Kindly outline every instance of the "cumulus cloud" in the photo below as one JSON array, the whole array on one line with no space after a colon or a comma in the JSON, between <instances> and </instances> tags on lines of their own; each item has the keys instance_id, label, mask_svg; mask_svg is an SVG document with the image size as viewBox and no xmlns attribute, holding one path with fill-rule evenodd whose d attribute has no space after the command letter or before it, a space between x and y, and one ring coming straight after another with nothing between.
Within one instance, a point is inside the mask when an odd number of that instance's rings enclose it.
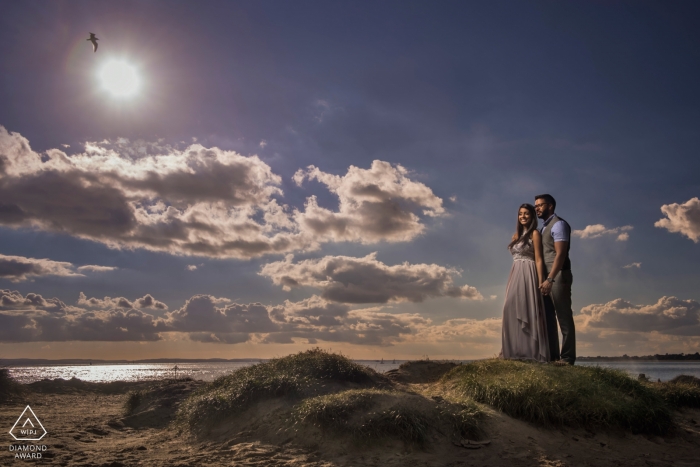
<instances>
[{"instance_id":1,"label":"cumulus cloud","mask_svg":"<svg viewBox=\"0 0 700 467\"><path fill-rule=\"evenodd\" d=\"M186 269L190 271L194 271L198 269L198 266L196 265L188 265L187 264Z\"/></svg>"},{"instance_id":2,"label":"cumulus cloud","mask_svg":"<svg viewBox=\"0 0 700 467\"><path fill-rule=\"evenodd\" d=\"M321 341L362 345L389 346L405 342L427 343L454 342L467 342L478 347L497 344L501 319L481 320L456 319L436 325L430 319L415 313L396 312L391 307L379 306L355 309L349 304L330 301L318 295L296 302L286 301L279 305L245 304L233 303L228 299L205 295L196 295L187 300L179 309L155 315L166 306L149 295L133 300L122 297L101 299L91 298L81 293L76 306L67 305L57 298L45 298L38 294L30 293L24 295L17 291L0 290L0 342L73 341L152 341L164 339L170 333L181 334L196 342L231 344L247 342L264 343L292 343L300 340L309 343Z\"/></svg>"},{"instance_id":3,"label":"cumulus cloud","mask_svg":"<svg viewBox=\"0 0 700 467\"><path fill-rule=\"evenodd\" d=\"M279 185L282 180L257 156L245 157L233 152L194 144L182 150L157 144L132 143L127 140L86 144L84 152L70 157L58 149L49 150L43 155L33 152L25 138L0 126L0 225L15 227L31 227L68 234L104 243L111 247L142 248L174 254L248 258L274 252L288 252L308 246L309 240L298 233L284 206L278 204L274 197L282 195Z\"/></svg>"},{"instance_id":4,"label":"cumulus cloud","mask_svg":"<svg viewBox=\"0 0 700 467\"><path fill-rule=\"evenodd\" d=\"M0 255L0 278L5 278L15 282L20 282L34 277L54 275L67 277L74 276L81 276L82 274L77 273L71 263L54 261L47 259L38 259L19 256L14 256Z\"/></svg>"},{"instance_id":5,"label":"cumulus cloud","mask_svg":"<svg viewBox=\"0 0 700 467\"><path fill-rule=\"evenodd\" d=\"M666 334L693 336L700 336L700 303L693 300L682 300L675 297L667 297L663 296L655 304L647 305L635 305L623 299L617 299L604 304L592 304L581 309L581 314L577 316L577 327L584 331L595 329L609 329L628 332L658 332Z\"/></svg>"},{"instance_id":6,"label":"cumulus cloud","mask_svg":"<svg viewBox=\"0 0 700 467\"><path fill-rule=\"evenodd\" d=\"M0 311L17 310L29 310L38 309L51 312L63 312L71 308L57 298L48 299L44 299L41 295L33 293L28 293L25 297L19 291L0 290Z\"/></svg>"},{"instance_id":7,"label":"cumulus cloud","mask_svg":"<svg viewBox=\"0 0 700 467\"><path fill-rule=\"evenodd\" d=\"M371 243L379 241L409 241L423 232L424 226L418 214L434 217L444 215L442 199L433 194L432 190L424 184L411 180L407 170L399 164L394 166L387 162L375 160L369 170L350 166L346 175L340 176L326 173L314 166L296 172L293 179L300 187L306 179L314 179L323 184L340 199L338 211L333 211L319 206L315 196L307 198L304 212L296 210L294 215L297 222L302 230L326 241L358 241L364 243Z\"/></svg>"},{"instance_id":8,"label":"cumulus cloud","mask_svg":"<svg viewBox=\"0 0 700 467\"><path fill-rule=\"evenodd\" d=\"M612 235L616 236L616 241L626 241L629 239L629 235L628 231L632 230L633 226L629 225L607 229L603 224L587 225L583 230L574 230L572 234L583 239L590 238L596 238L604 236Z\"/></svg>"},{"instance_id":9,"label":"cumulus cloud","mask_svg":"<svg viewBox=\"0 0 700 467\"><path fill-rule=\"evenodd\" d=\"M369 170L351 166L344 177L330 175L312 166L295 174L294 179L300 185L304 179L317 179L341 200L338 212L320 207L315 196L307 198L305 210L291 209L277 200L283 196L280 177L257 156L246 157L232 151L210 148L194 143L182 149L163 144L123 139L86 143L84 152L70 156L56 148L41 154L32 151L27 139L0 126L0 225L16 228L27 227L64 233L102 243L114 248L139 248L179 255L244 258L314 249L329 241L359 241L364 243L411 240L425 229L420 216L439 216L444 214L441 200L424 184L411 180L406 168L375 160Z\"/></svg>"},{"instance_id":10,"label":"cumulus cloud","mask_svg":"<svg viewBox=\"0 0 700 467\"><path fill-rule=\"evenodd\" d=\"M389 313L377 307L352 310L348 305L330 302L319 296L313 296L299 302L286 301L284 305L270 308L270 315L279 328L278 332L267 335L263 342L291 343L293 338L304 339L311 341L321 340L329 342L345 342L354 344L377 345L390 345L403 340L408 336L416 333L425 326L429 325L431 321L417 314L403 313Z\"/></svg>"},{"instance_id":11,"label":"cumulus cloud","mask_svg":"<svg viewBox=\"0 0 700 467\"><path fill-rule=\"evenodd\" d=\"M10 256L0 254L0 278L8 279L12 282L19 282L35 278L35 277L54 276L68 277L83 276L82 272L102 272L117 269L112 267L93 265L86 265L77 267L69 262L61 262L43 258L44 259L31 258L20 256Z\"/></svg>"},{"instance_id":12,"label":"cumulus cloud","mask_svg":"<svg viewBox=\"0 0 700 467\"><path fill-rule=\"evenodd\" d=\"M1 290L0 295L0 342L67 341L153 341L161 338L159 333L166 330L164 322L147 313L132 309L116 309L105 311L91 311L66 305L58 299L44 299L41 295L30 293L25 296L16 291Z\"/></svg>"},{"instance_id":13,"label":"cumulus cloud","mask_svg":"<svg viewBox=\"0 0 700 467\"><path fill-rule=\"evenodd\" d=\"M296 287L306 286L322 289L321 296L327 300L344 303L381 303L407 301L421 302L428 298L444 296L479 300L483 298L476 288L467 285L461 286L454 285L453 278L459 275L458 270L433 264L404 264L389 266L376 259L376 252L361 258L342 256L328 256L318 259L306 260L294 263L291 255L286 256L285 260L266 264L259 274L271 278L274 283L282 286L286 290Z\"/></svg>"},{"instance_id":14,"label":"cumulus cloud","mask_svg":"<svg viewBox=\"0 0 700 467\"><path fill-rule=\"evenodd\" d=\"M175 331L186 332L214 332L219 334L236 333L258 333L271 332L276 329L269 316L267 308L260 303L244 304L227 304L223 306L216 306L222 302L209 295L196 295L186 301L184 306L169 313L167 321L170 328Z\"/></svg>"},{"instance_id":15,"label":"cumulus cloud","mask_svg":"<svg viewBox=\"0 0 700 467\"><path fill-rule=\"evenodd\" d=\"M406 341L414 343L429 343L433 345L448 344L468 348L470 352L487 356L498 354L502 343L502 318L488 318L480 320L464 318L450 319L442 323L421 327L415 335L407 337Z\"/></svg>"},{"instance_id":16,"label":"cumulus cloud","mask_svg":"<svg viewBox=\"0 0 700 467\"><path fill-rule=\"evenodd\" d=\"M165 310L168 308L166 304L155 299L149 294L135 300L131 301L123 297L105 297L102 299L94 298L89 298L82 292L80 292L77 304L83 306L95 308L126 308L124 309L136 308L141 309L150 308L158 310Z\"/></svg>"},{"instance_id":17,"label":"cumulus cloud","mask_svg":"<svg viewBox=\"0 0 700 467\"><path fill-rule=\"evenodd\" d=\"M664 228L673 233L679 233L687 237L697 244L700 240L700 200L697 196L682 204L675 203L666 205L662 205L661 210L666 217L657 221L654 225L660 228Z\"/></svg>"},{"instance_id":18,"label":"cumulus cloud","mask_svg":"<svg viewBox=\"0 0 700 467\"><path fill-rule=\"evenodd\" d=\"M232 344L250 341L262 343L289 343L299 338L309 342L322 341L372 345L392 345L418 333L432 322L417 314L388 312L379 308L350 309L349 305L330 302L318 296L313 296L305 300L274 306L265 306L259 303L239 304L208 295L194 295L182 307L158 317L136 307L158 309L158 303L149 295L133 301L122 298L90 299L82 292L77 306L69 306L57 299L45 299L41 295L30 293L25 296L16 291L1 290L0 295L0 342L65 341L150 341L163 339L163 333L183 333L193 341Z\"/></svg>"},{"instance_id":19,"label":"cumulus cloud","mask_svg":"<svg viewBox=\"0 0 700 467\"><path fill-rule=\"evenodd\" d=\"M221 343L238 343L252 341L263 343L293 343L295 338L311 342L322 341L374 345L390 345L415 332L419 328L431 322L415 314L395 314L384 312L377 308L353 310L347 305L330 302L318 296L313 296L299 302L286 301L282 306L264 306L258 303L217 306L216 298L206 295L198 295L189 299L183 307L168 314L167 323L169 330L188 333L190 339L198 342Z\"/></svg>"}]
</instances>

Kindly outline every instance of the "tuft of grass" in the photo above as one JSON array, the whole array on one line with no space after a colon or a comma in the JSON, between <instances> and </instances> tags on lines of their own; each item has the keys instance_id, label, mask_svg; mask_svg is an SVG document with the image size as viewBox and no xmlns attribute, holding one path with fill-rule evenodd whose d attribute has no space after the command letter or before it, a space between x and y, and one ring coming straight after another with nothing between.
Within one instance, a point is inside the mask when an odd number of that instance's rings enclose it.
<instances>
[{"instance_id":1,"label":"tuft of grass","mask_svg":"<svg viewBox=\"0 0 700 467\"><path fill-rule=\"evenodd\" d=\"M694 376L681 374L672 379L667 383L676 384L684 384L694 386L700 388L700 379Z\"/></svg>"},{"instance_id":2,"label":"tuft of grass","mask_svg":"<svg viewBox=\"0 0 700 467\"><path fill-rule=\"evenodd\" d=\"M696 408L700 408L700 379L696 377L687 375L679 375L670 381L661 383L650 383L650 386L659 392L661 396L668 404L677 409L685 407Z\"/></svg>"},{"instance_id":3,"label":"tuft of grass","mask_svg":"<svg viewBox=\"0 0 700 467\"><path fill-rule=\"evenodd\" d=\"M280 397L299 397L323 392L326 385L331 383L371 385L380 377L373 370L355 363L341 355L329 353L318 348L240 369L228 375L219 378L210 384L195 392L180 406L177 419L192 431L200 431L215 423L247 408L252 404L265 399Z\"/></svg>"},{"instance_id":4,"label":"tuft of grass","mask_svg":"<svg viewBox=\"0 0 700 467\"><path fill-rule=\"evenodd\" d=\"M483 417L483 413L475 403L465 404L440 404L436 406L434 402L417 395L377 389L354 389L337 393L307 398L295 406L292 415L298 422L304 422L342 434L349 434L358 442L365 443L389 437L397 438L407 444L422 447L427 444L430 430L441 424L447 425L456 439L480 435L479 422Z\"/></svg>"},{"instance_id":5,"label":"tuft of grass","mask_svg":"<svg viewBox=\"0 0 700 467\"><path fill-rule=\"evenodd\" d=\"M381 411L369 413L355 432L356 439L367 442L391 436L400 439L406 444L421 447L427 445L429 430L432 420L424 413L412 407L401 404Z\"/></svg>"},{"instance_id":6,"label":"tuft of grass","mask_svg":"<svg viewBox=\"0 0 700 467\"><path fill-rule=\"evenodd\" d=\"M298 421L306 422L319 427L346 431L349 427L350 418L358 412L367 410L375 405L378 399L383 396L392 396L392 391L372 389L354 389L337 393L307 398L295 406L292 416Z\"/></svg>"},{"instance_id":7,"label":"tuft of grass","mask_svg":"<svg viewBox=\"0 0 700 467\"><path fill-rule=\"evenodd\" d=\"M562 425L607 428L619 428L635 432L665 434L672 426L672 417L667 403L658 391L633 379L621 371L598 367L569 366L565 367L510 360L489 359L457 367L442 377L442 382L458 394L492 406L516 418L543 425Z\"/></svg>"},{"instance_id":8,"label":"tuft of grass","mask_svg":"<svg viewBox=\"0 0 700 467\"><path fill-rule=\"evenodd\" d=\"M439 414L441 421L451 427L453 434L456 439L472 439L481 437L483 431L481 423L485 416L485 412L472 400L467 400L457 404L452 404L440 407Z\"/></svg>"},{"instance_id":9,"label":"tuft of grass","mask_svg":"<svg viewBox=\"0 0 700 467\"><path fill-rule=\"evenodd\" d=\"M143 391L130 391L127 396L127 398L124 407L124 411L126 415L130 415L134 413L134 412L138 407L141 403L143 399Z\"/></svg>"}]
</instances>

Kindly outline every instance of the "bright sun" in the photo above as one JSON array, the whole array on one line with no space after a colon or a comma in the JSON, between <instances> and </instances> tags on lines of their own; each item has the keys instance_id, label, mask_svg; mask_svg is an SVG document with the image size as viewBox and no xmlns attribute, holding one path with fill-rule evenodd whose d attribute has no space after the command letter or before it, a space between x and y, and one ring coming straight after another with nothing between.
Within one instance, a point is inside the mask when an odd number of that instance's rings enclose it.
<instances>
[{"instance_id":1,"label":"bright sun","mask_svg":"<svg viewBox=\"0 0 700 467\"><path fill-rule=\"evenodd\" d=\"M138 93L141 83L137 72L135 68L127 63L122 61L112 60L103 66L100 71L99 75L103 88L116 97L123 98L131 97Z\"/></svg>"}]
</instances>

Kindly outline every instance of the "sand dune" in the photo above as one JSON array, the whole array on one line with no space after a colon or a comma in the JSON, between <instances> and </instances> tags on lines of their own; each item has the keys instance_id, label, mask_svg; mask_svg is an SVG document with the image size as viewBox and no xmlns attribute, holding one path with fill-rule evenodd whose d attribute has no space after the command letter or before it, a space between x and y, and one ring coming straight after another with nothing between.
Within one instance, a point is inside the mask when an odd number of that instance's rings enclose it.
<instances>
[{"instance_id":1,"label":"sand dune","mask_svg":"<svg viewBox=\"0 0 700 467\"><path fill-rule=\"evenodd\" d=\"M366 423L375 415L397 407L409 406L426 420L447 420L434 415L455 409L447 394L440 395L439 377L455 365L447 363L419 362L405 366L374 382L343 389L371 401L345 420L349 431L320 423L306 423L299 415L299 398L268 397L245 406L245 410L207 425L207 429L194 434L175 416L183 401L194 392L206 389L207 383L189 380L171 380L147 383L91 383L58 380L37 382L26 386L24 393L0 405L0 422L9 430L26 405L30 405L49 433L34 445L47 445L41 459L33 461L40 465L83 466L193 466L197 465L274 466L469 466L598 466L697 465L697 454L700 449L700 410L689 409L674 413L674 429L665 436L634 434L617 430L590 430L562 426L546 428L515 419L481 404L480 430L465 438L437 422L425 426L423 442L408 442L405 432L387 430L380 439L357 439L356 420ZM329 392L305 399L330 404L342 383ZM5 448L0 461L1 465L14 465L16 453ZM12 441L7 434L7 445L29 444Z\"/></svg>"}]
</instances>

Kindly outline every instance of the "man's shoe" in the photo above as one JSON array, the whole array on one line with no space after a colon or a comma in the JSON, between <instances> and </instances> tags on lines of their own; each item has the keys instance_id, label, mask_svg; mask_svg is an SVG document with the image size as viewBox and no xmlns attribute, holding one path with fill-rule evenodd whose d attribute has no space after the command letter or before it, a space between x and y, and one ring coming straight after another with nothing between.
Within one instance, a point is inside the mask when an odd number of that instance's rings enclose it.
<instances>
[{"instance_id":1,"label":"man's shoe","mask_svg":"<svg viewBox=\"0 0 700 467\"><path fill-rule=\"evenodd\" d=\"M552 362L552 364L555 366L568 366L569 364L567 361L563 360L557 360Z\"/></svg>"}]
</instances>

